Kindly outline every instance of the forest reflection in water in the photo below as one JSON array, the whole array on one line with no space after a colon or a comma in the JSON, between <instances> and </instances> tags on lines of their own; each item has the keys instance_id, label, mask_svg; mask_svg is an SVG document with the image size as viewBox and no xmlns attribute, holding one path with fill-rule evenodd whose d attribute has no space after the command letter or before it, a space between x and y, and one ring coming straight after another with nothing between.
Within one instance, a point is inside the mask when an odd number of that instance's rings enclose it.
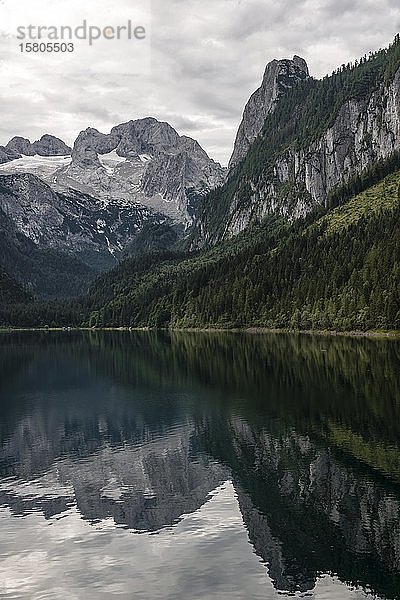
<instances>
[{"instance_id":1,"label":"forest reflection in water","mask_svg":"<svg viewBox=\"0 0 400 600\"><path fill-rule=\"evenodd\" d=\"M3 334L0 340L1 453L0 458L0 590L5 598L41 598L45 590L48 598L133 598L175 598L276 598L292 594L341 600L353 598L400 598L400 368L400 343L392 340L276 334L121 332L40 332Z\"/></svg>"}]
</instances>

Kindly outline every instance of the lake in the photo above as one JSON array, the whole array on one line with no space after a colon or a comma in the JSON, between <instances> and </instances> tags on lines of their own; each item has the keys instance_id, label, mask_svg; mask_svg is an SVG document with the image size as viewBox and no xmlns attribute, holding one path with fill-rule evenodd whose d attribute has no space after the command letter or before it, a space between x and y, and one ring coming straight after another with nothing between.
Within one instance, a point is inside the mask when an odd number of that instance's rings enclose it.
<instances>
[{"instance_id":1,"label":"lake","mask_svg":"<svg viewBox=\"0 0 400 600\"><path fill-rule=\"evenodd\" d=\"M400 599L400 342L396 340L276 334L132 332L93 332L3 333L0 338L0 598L9 600L190 599L209 600L307 598L324 600Z\"/></svg>"}]
</instances>

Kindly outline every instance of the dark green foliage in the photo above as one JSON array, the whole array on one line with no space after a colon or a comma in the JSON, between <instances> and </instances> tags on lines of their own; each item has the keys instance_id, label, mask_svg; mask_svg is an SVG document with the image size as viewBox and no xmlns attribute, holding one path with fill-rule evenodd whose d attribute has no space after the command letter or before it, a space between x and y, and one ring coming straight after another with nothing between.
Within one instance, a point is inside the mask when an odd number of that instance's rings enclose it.
<instances>
[{"instance_id":1,"label":"dark green foliage","mask_svg":"<svg viewBox=\"0 0 400 600\"><path fill-rule=\"evenodd\" d=\"M124 250L124 257L161 251L175 246L179 239L179 232L183 227L178 225L174 228L170 224L147 221L143 226L133 240Z\"/></svg>"},{"instance_id":2,"label":"dark green foliage","mask_svg":"<svg viewBox=\"0 0 400 600\"><path fill-rule=\"evenodd\" d=\"M34 300L30 293L23 289L23 287L0 266L0 305L7 305L19 303L30 303Z\"/></svg>"},{"instance_id":3,"label":"dark green foliage","mask_svg":"<svg viewBox=\"0 0 400 600\"><path fill-rule=\"evenodd\" d=\"M385 82L390 82L394 77L398 69L400 61L400 34L397 34L394 39L394 43L392 45L390 49L390 53L388 53L388 57L384 75Z\"/></svg>"},{"instance_id":4,"label":"dark green foliage","mask_svg":"<svg viewBox=\"0 0 400 600\"><path fill-rule=\"evenodd\" d=\"M82 305L75 300L50 301L36 300L32 302L0 304L0 327L18 327L25 328L48 327L76 327L80 325L84 322L85 316Z\"/></svg>"},{"instance_id":5,"label":"dark green foliage","mask_svg":"<svg viewBox=\"0 0 400 600\"><path fill-rule=\"evenodd\" d=\"M190 254L166 252L137 257L124 262L115 270L100 277L91 288L89 293L91 305L101 310L93 310L89 322L90 326L103 326L125 322L128 326L149 325L153 327L163 327L168 325L173 315L169 306L158 305L146 319L146 306L140 306L142 302L145 304L152 299L155 289L159 284L157 295L163 296L168 286L178 277L180 290L191 294L202 285L208 269L218 268L227 261L234 261L238 254L245 259L248 252L259 247L274 248L286 226L278 218L271 218L264 226L240 236L205 253ZM131 315L129 305L122 299L137 297L136 316ZM111 315L104 313L102 307L113 302L114 297L118 299ZM194 284L194 290L189 288ZM196 282L191 281L194 277Z\"/></svg>"}]
</instances>

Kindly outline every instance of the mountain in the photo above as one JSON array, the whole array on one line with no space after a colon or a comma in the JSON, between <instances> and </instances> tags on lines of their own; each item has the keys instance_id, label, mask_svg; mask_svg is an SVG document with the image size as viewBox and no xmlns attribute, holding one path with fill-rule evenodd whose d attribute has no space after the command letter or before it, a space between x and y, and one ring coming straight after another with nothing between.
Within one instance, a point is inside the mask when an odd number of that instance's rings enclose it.
<instances>
[{"instance_id":1,"label":"mountain","mask_svg":"<svg viewBox=\"0 0 400 600\"><path fill-rule=\"evenodd\" d=\"M338 207L311 214L290 224L279 216L271 216L262 223L205 251L185 254L159 252L127 259L110 272L102 274L90 287L88 295L69 307L67 316L63 307L36 306L19 317L26 325L56 323L97 327L218 328L257 327L349 331L400 330L400 209L398 195L400 184L400 170Z\"/></svg>"},{"instance_id":2,"label":"mountain","mask_svg":"<svg viewBox=\"0 0 400 600\"><path fill-rule=\"evenodd\" d=\"M146 118L119 125L113 128L109 134L101 134L95 129L90 128L80 133L74 144L71 163L56 174L56 183L64 187L68 186L106 200L118 198L122 202L137 202L180 223L189 224L199 198L224 181L224 169L208 157L206 153L195 140L178 134L169 124L160 122L153 118Z\"/></svg>"},{"instance_id":3,"label":"mountain","mask_svg":"<svg viewBox=\"0 0 400 600\"><path fill-rule=\"evenodd\" d=\"M0 164L3 164L20 159L24 156L31 156L38 155L43 157L56 156L63 156L71 153L71 148L66 145L63 141L56 137L45 133L39 140L31 143L29 139L17 136L13 137L7 144L6 146L0 146Z\"/></svg>"},{"instance_id":4,"label":"mountain","mask_svg":"<svg viewBox=\"0 0 400 600\"><path fill-rule=\"evenodd\" d=\"M31 156L35 155L44 156L61 156L71 154L71 148L65 144L62 140L54 136L47 134L45 134L38 140L32 143L28 139L17 136L12 138L6 145L7 150L14 151L22 155Z\"/></svg>"},{"instance_id":5,"label":"mountain","mask_svg":"<svg viewBox=\"0 0 400 600\"><path fill-rule=\"evenodd\" d=\"M143 240L143 233L154 227L160 233L168 234L166 244L175 243L178 234L167 219L137 204L121 206L118 202L111 201L105 204L100 200L71 189L68 194L56 192L35 175L28 174L0 175L0 228L3 238L0 248L0 262L37 296L62 297L83 293L89 280L99 272L113 267L124 254L124 249L136 247L139 252L141 244L150 244L149 240ZM71 267L77 277L76 283L65 286L66 273ZM31 260L40 255L41 259L40 274L36 277ZM54 274L52 263L56 254L58 258L59 275ZM16 258L22 255L26 256L24 260Z\"/></svg>"},{"instance_id":6,"label":"mountain","mask_svg":"<svg viewBox=\"0 0 400 600\"><path fill-rule=\"evenodd\" d=\"M235 141L233 153L229 162L229 169L232 170L246 155L250 147L262 130L266 118L275 108L279 98L295 85L302 81L306 80L309 76L308 66L303 59L295 55L292 60L274 60L267 65L263 78L261 86L253 93L245 107L242 120Z\"/></svg>"},{"instance_id":7,"label":"mountain","mask_svg":"<svg viewBox=\"0 0 400 600\"><path fill-rule=\"evenodd\" d=\"M400 149L400 36L390 47L363 58L354 64L344 65L330 76L319 80L307 77L307 69L303 62L285 89L279 88L281 73L277 63L272 63L267 67L263 85L250 100L246 108L233 153L230 172L226 183L208 196L200 210L192 247L203 247L231 237L252 224L260 222L268 215L279 214L289 221L304 216L316 207L326 207L337 198L337 192L350 196L342 187L350 186L350 195L363 189L363 179L368 180L369 172L377 163L392 159ZM250 131L250 141L256 134L263 120L262 128L245 155L247 144L245 132ZM275 98L277 86L280 90L277 101L268 101ZM264 89L268 84L269 94Z\"/></svg>"},{"instance_id":8,"label":"mountain","mask_svg":"<svg viewBox=\"0 0 400 600\"><path fill-rule=\"evenodd\" d=\"M114 271L102 276L91 289L92 307L90 325L177 327L264 327L275 328L349 330L400 329L400 210L398 196L400 184L400 170L372 187L337 208L312 214L291 224L277 216L268 218L260 225L206 251L186 256L161 255L152 263L147 262L143 269L140 257L126 262Z\"/></svg>"},{"instance_id":9,"label":"mountain","mask_svg":"<svg viewBox=\"0 0 400 600\"><path fill-rule=\"evenodd\" d=\"M237 137L226 183L208 194L199 209L189 241L191 251L184 255L160 254L151 261L132 260L100 278L91 292L92 306L89 322L96 326L108 325L194 327L256 327L341 330L398 329L400 325L400 206L400 36L388 47L352 65L343 66L331 76L319 81L310 78L301 59L273 62L267 67L262 86L247 105ZM264 124L258 136L255 118L257 105ZM294 74L284 88L280 79L284 72ZM245 149L246 139L250 146L243 159L238 158ZM272 89L266 93L267 81Z\"/></svg>"},{"instance_id":10,"label":"mountain","mask_svg":"<svg viewBox=\"0 0 400 600\"><path fill-rule=\"evenodd\" d=\"M27 139L15 136L0 152L0 158L5 163L0 166L0 208L15 227L15 231L33 243L37 251L52 251L65 256L66 265L73 258L80 265L76 270L84 279L64 291L56 282L48 287L42 276L30 280L30 269L14 267L10 258L0 255L0 259L21 282L39 296L67 296L84 291L90 275L114 267L122 257L135 253L169 247L177 242L191 222L199 201L208 191L222 182L225 175L224 169L210 158L195 140L178 134L171 126L151 118L147 118L118 125L107 135L90 128L79 134L72 149L55 136L45 135L33 144ZM46 260L42 265L45 274Z\"/></svg>"},{"instance_id":11,"label":"mountain","mask_svg":"<svg viewBox=\"0 0 400 600\"><path fill-rule=\"evenodd\" d=\"M68 193L70 189L92 196L105 202L119 202L122 206L138 204L157 214L162 214L175 222L188 226L191 222L199 200L213 188L223 183L225 176L225 169L211 159L196 141L186 136L181 136L168 124L149 117L121 124L112 128L110 134L104 134L91 127L79 133L72 150L60 140L48 135L43 136L40 141L32 144L24 138L13 138L5 148L5 152L16 152L20 154L19 160L10 160L0 168L0 173L31 173L41 178L57 192Z\"/></svg>"},{"instance_id":12,"label":"mountain","mask_svg":"<svg viewBox=\"0 0 400 600\"><path fill-rule=\"evenodd\" d=\"M18 153L3 146L0 146L0 165L1 165L10 161L15 160L22 157L18 154Z\"/></svg>"}]
</instances>

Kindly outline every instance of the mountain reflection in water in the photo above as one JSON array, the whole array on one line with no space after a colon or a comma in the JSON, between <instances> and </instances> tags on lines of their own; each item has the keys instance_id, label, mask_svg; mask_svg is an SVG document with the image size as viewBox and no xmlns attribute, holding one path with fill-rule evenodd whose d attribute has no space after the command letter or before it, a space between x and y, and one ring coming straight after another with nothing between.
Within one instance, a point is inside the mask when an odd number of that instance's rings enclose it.
<instances>
[{"instance_id":1,"label":"mountain reflection in water","mask_svg":"<svg viewBox=\"0 0 400 600\"><path fill-rule=\"evenodd\" d=\"M3 333L0 346L1 447L0 462L0 597L4 598L211 598L280 598L294 595L321 599L400 598L400 343L389 340L330 338L275 334L113 332Z\"/></svg>"}]
</instances>

